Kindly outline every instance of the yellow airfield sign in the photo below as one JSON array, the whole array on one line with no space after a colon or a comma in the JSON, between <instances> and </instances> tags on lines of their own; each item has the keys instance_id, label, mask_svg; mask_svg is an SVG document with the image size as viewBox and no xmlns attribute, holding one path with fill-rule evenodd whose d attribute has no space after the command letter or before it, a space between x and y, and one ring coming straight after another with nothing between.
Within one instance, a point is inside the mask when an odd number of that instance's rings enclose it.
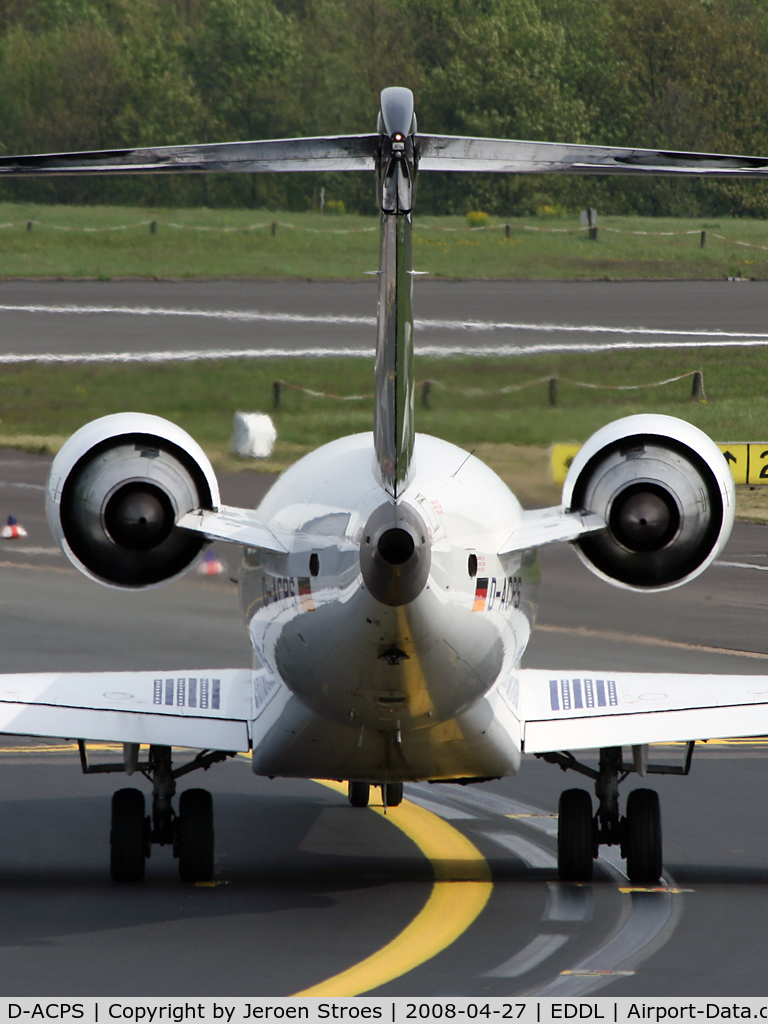
<instances>
[{"instance_id":1,"label":"yellow airfield sign","mask_svg":"<svg viewBox=\"0 0 768 1024\"><path fill-rule=\"evenodd\" d=\"M768 442L736 442L718 444L726 459L736 484L764 485L768 483ZM553 444L550 451L550 463L552 478L558 484L564 483L568 469L581 446L577 444Z\"/></svg>"}]
</instances>

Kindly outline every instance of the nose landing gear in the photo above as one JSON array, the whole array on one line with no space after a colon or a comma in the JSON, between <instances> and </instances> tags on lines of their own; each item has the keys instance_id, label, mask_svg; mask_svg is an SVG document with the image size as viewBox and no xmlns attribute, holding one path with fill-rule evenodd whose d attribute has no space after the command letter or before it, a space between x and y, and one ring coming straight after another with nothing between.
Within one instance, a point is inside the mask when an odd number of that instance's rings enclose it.
<instances>
[{"instance_id":1,"label":"nose landing gear","mask_svg":"<svg viewBox=\"0 0 768 1024\"><path fill-rule=\"evenodd\" d=\"M350 781L348 785L348 799L350 804L354 807L367 807L369 802L370 794L370 784L357 781Z\"/></svg>"},{"instance_id":2,"label":"nose landing gear","mask_svg":"<svg viewBox=\"0 0 768 1024\"><path fill-rule=\"evenodd\" d=\"M369 802L371 785L367 782L350 781L348 785L348 799L350 804L355 807L367 807ZM394 807L399 805L403 798L403 783L386 783L381 786L383 802L385 807Z\"/></svg>"}]
</instances>

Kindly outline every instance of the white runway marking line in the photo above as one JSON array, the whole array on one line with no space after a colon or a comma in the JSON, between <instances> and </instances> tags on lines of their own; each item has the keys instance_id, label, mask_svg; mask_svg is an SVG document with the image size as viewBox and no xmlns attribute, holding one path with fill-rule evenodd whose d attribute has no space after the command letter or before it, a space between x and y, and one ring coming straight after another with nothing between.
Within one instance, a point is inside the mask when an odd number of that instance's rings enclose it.
<instances>
[{"instance_id":1,"label":"white runway marking line","mask_svg":"<svg viewBox=\"0 0 768 1024\"><path fill-rule=\"evenodd\" d=\"M445 793L446 797L476 810L481 809L492 814L522 820L524 824L550 835L557 835L557 817L539 808L496 794L475 792L457 792ZM437 784L434 788L439 791L447 789L446 785Z\"/></svg>"},{"instance_id":2,"label":"white runway marking line","mask_svg":"<svg viewBox=\"0 0 768 1024\"><path fill-rule=\"evenodd\" d=\"M25 354L14 353L0 354L0 364L40 363L44 364L73 363L142 363L187 362L207 360L265 358L309 358L358 357L372 358L376 348L372 345L368 348L340 348L288 349L266 348L183 350L168 350L137 352L131 351L96 353L47 353Z\"/></svg>"},{"instance_id":3,"label":"white runway marking line","mask_svg":"<svg viewBox=\"0 0 768 1024\"><path fill-rule=\"evenodd\" d=\"M265 322L376 326L376 317L329 314L316 314L312 315L252 310L214 310L140 306L45 305L41 304L18 305L0 304L0 312L17 312L86 315L118 314L122 315L172 317L190 317L216 319L238 322ZM597 325L590 325L424 318L416 318L414 322L415 327L476 332L507 330L552 333L585 333L726 339L758 339L768 344L768 332L732 332L720 330L695 330Z\"/></svg>"},{"instance_id":4,"label":"white runway marking line","mask_svg":"<svg viewBox=\"0 0 768 1024\"><path fill-rule=\"evenodd\" d=\"M475 816L459 809L451 807L445 804L435 802L421 796L420 793L409 787L408 794L408 799L419 806L444 819L449 820L457 820L462 819L473 820Z\"/></svg>"},{"instance_id":5,"label":"white runway marking line","mask_svg":"<svg viewBox=\"0 0 768 1024\"><path fill-rule=\"evenodd\" d=\"M760 347L768 347L768 333L670 329L598 325L548 324L428 318L414 320L415 329L459 331L478 333L501 331L584 334L612 334L673 339L695 338L695 341L643 341L560 343L484 346L416 344L416 353L422 356L443 357L453 355L509 356L566 352L591 352L661 348ZM312 315L255 311L190 309L140 306L12 305L0 305L0 311L38 314L113 315L202 318L244 323L325 324L339 326L376 326L375 317L325 314ZM5 354L0 356L0 363L51 362L157 362L241 358L332 357L370 357L374 350L373 344L361 348L263 349L218 349L147 352Z\"/></svg>"},{"instance_id":6,"label":"white runway marking line","mask_svg":"<svg viewBox=\"0 0 768 1024\"><path fill-rule=\"evenodd\" d=\"M535 869L557 869L557 857L537 844L514 834L509 832L480 832L484 837L501 846L514 854L529 867Z\"/></svg>"},{"instance_id":7,"label":"white runway marking line","mask_svg":"<svg viewBox=\"0 0 768 1024\"><path fill-rule=\"evenodd\" d=\"M539 934L533 939L520 951L498 967L485 973L482 977L503 977L514 978L522 976L539 966L567 942L570 936L562 934Z\"/></svg>"},{"instance_id":8,"label":"white runway marking line","mask_svg":"<svg viewBox=\"0 0 768 1024\"><path fill-rule=\"evenodd\" d=\"M231 310L213 310L136 306L81 306L72 304L60 305L38 305L0 305L0 312L14 312L87 315L129 315L145 317L153 316L164 317L190 317L223 320L235 322L274 322L319 324L324 323L338 325L343 324L376 326L376 318L372 316L358 317L343 315L320 314L312 315Z\"/></svg>"},{"instance_id":9,"label":"white runway marking line","mask_svg":"<svg viewBox=\"0 0 768 1024\"><path fill-rule=\"evenodd\" d=\"M642 954L647 948L649 955L658 944L659 937L669 925L672 912L672 897L668 892L640 893L640 899L632 898L632 911L626 923L616 935L598 950L532 994L573 996L585 993L600 983L601 978L633 973L632 969L643 959Z\"/></svg>"},{"instance_id":10,"label":"white runway marking line","mask_svg":"<svg viewBox=\"0 0 768 1024\"><path fill-rule=\"evenodd\" d=\"M0 364L52 363L158 363L162 362L237 359L288 358L372 358L376 352L373 343L365 347L309 348L261 348L106 352L102 353L0 353ZM415 344L415 354L422 357L445 358L460 355L470 355L478 357L512 357L530 355L565 353L595 353L620 350L624 351L667 348L719 348L768 347L768 339L761 341L687 342L636 342L576 344L512 345L483 346Z\"/></svg>"},{"instance_id":11,"label":"white runway marking line","mask_svg":"<svg viewBox=\"0 0 768 1024\"><path fill-rule=\"evenodd\" d=\"M563 882L552 882L547 884L548 893L546 906L541 921L572 922L592 920L594 912L594 895L591 887Z\"/></svg>"},{"instance_id":12,"label":"white runway marking line","mask_svg":"<svg viewBox=\"0 0 768 1024\"><path fill-rule=\"evenodd\" d=\"M669 349L730 348L756 348L768 347L768 338L763 340L681 341L656 341L585 343L562 343L482 346L450 345L439 346L433 345L415 345L416 354L423 356L444 357L451 355L465 355L513 357L515 356L580 352L585 353L595 353L609 351L623 351ZM629 329L626 333L635 333Z\"/></svg>"},{"instance_id":13,"label":"white runway marking line","mask_svg":"<svg viewBox=\"0 0 768 1024\"><path fill-rule=\"evenodd\" d=\"M17 546L11 541L9 545L5 547L0 547L0 551L5 554L15 553L29 556L33 555L42 556L59 556L63 554L60 548L56 547L28 546Z\"/></svg>"},{"instance_id":14,"label":"white runway marking line","mask_svg":"<svg viewBox=\"0 0 768 1024\"><path fill-rule=\"evenodd\" d=\"M664 933L674 930L679 912L669 891L643 892L631 897L632 907L629 917L613 938L569 970L562 972L531 995L576 996L600 987L615 977L631 975L638 964L653 952L663 940ZM451 793L449 798L464 805L517 819L529 826L553 836L557 833L557 817L549 815L545 810L495 794L477 792ZM577 890L585 895L573 899L565 894L572 888L564 883L548 882L548 899L542 919L554 921L590 920L594 909L594 897L590 886L581 886ZM549 946L545 943L552 935L542 933L527 946L486 976L518 977L539 966L558 950L561 944ZM556 857L534 843L510 833L483 832L485 836L514 852L523 859L538 860L530 866L545 866L543 862L548 858L550 867L556 867ZM626 865L617 847L601 847L598 863L615 883L626 884ZM672 887L675 883L666 875L661 884ZM502 970L521 972L500 974ZM437 785L439 792L448 787Z\"/></svg>"},{"instance_id":15,"label":"white runway marking line","mask_svg":"<svg viewBox=\"0 0 768 1024\"><path fill-rule=\"evenodd\" d=\"M768 566L749 563L722 561L718 560L713 563L715 566L748 569L753 569L763 571L768 571Z\"/></svg>"}]
</instances>

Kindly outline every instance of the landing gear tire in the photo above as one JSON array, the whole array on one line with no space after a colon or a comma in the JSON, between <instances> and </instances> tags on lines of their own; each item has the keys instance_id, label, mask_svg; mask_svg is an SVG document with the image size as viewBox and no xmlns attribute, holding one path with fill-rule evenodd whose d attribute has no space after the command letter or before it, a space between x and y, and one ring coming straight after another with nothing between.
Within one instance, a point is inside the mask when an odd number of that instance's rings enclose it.
<instances>
[{"instance_id":1,"label":"landing gear tire","mask_svg":"<svg viewBox=\"0 0 768 1024\"><path fill-rule=\"evenodd\" d=\"M586 790L572 789L562 792L559 803L558 832L558 868L560 878L565 881L588 881L592 878L594 850L594 825L591 796Z\"/></svg>"},{"instance_id":2,"label":"landing gear tire","mask_svg":"<svg viewBox=\"0 0 768 1024\"><path fill-rule=\"evenodd\" d=\"M112 879L117 882L137 882L143 880L145 873L145 860L149 853L148 832L148 820L145 814L145 796L140 790L133 788L124 788L113 793L111 808L110 859L110 871Z\"/></svg>"},{"instance_id":3,"label":"landing gear tire","mask_svg":"<svg viewBox=\"0 0 768 1024\"><path fill-rule=\"evenodd\" d=\"M627 874L630 881L637 883L653 883L658 881L662 872L662 837L660 811L658 795L655 791L647 789L636 789L629 794L623 828L622 852L626 858Z\"/></svg>"},{"instance_id":4,"label":"landing gear tire","mask_svg":"<svg viewBox=\"0 0 768 1024\"><path fill-rule=\"evenodd\" d=\"M402 802L403 796L403 783L389 783L382 787L384 791L385 802L387 807L396 807Z\"/></svg>"},{"instance_id":5,"label":"landing gear tire","mask_svg":"<svg viewBox=\"0 0 768 1024\"><path fill-rule=\"evenodd\" d=\"M357 781L349 781L348 797L349 803L354 807L367 807L369 802L370 792L370 784Z\"/></svg>"},{"instance_id":6,"label":"landing gear tire","mask_svg":"<svg viewBox=\"0 0 768 1024\"><path fill-rule=\"evenodd\" d=\"M214 846L213 803L211 795L206 789L191 789L183 792L179 800L179 815L177 821L177 844L179 864L179 874L182 881L193 882L211 881L214 873Z\"/></svg>"}]
</instances>

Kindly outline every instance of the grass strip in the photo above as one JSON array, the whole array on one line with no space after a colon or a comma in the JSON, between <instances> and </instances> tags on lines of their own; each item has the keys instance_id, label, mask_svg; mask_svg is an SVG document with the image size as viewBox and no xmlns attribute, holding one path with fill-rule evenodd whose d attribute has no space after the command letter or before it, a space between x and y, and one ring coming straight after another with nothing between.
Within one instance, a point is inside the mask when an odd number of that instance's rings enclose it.
<instances>
[{"instance_id":1,"label":"grass strip","mask_svg":"<svg viewBox=\"0 0 768 1024\"><path fill-rule=\"evenodd\" d=\"M549 444L555 441L582 441L607 421L641 411L668 413L691 421L719 440L760 440L768 437L768 360L762 349L669 349L488 358L475 355L416 360L418 381L434 380L445 386L431 388L428 410L421 405L422 387L417 392L417 429L465 446L480 443ZM272 409L274 381L284 381L313 391L343 396L372 394L373 358L334 358L318 360L276 359L204 361L190 363L128 364L7 365L0 367L0 434L67 435L92 418L122 409L151 412L178 422L204 443L227 444L235 410L273 413L282 444L311 448L339 436L372 429L373 397L347 403L284 387L279 409ZM708 402L690 401L691 378L637 391L610 390L614 387L651 383L691 372L702 370ZM550 406L548 380L558 377L558 406ZM532 381L536 384L505 395L500 389ZM576 386L573 381L602 385L598 390Z\"/></svg>"},{"instance_id":2,"label":"grass strip","mask_svg":"<svg viewBox=\"0 0 768 1024\"><path fill-rule=\"evenodd\" d=\"M215 278L224 277L342 279L364 280L363 273L378 266L377 217L204 208L172 209L96 206L82 207L0 203L0 277L145 278ZM437 277L500 279L635 279L650 278L703 279L733 277L768 279L768 224L764 220L725 218L713 220L601 216L596 242L580 229L577 215L565 217L493 218L488 230L468 231L464 217L415 217L414 260L416 268ZM701 247L701 231L707 231L705 247Z\"/></svg>"},{"instance_id":3,"label":"grass strip","mask_svg":"<svg viewBox=\"0 0 768 1024\"><path fill-rule=\"evenodd\" d=\"M440 381L445 387L431 389L428 409L422 407L419 387L416 414L417 430L444 438L470 451L491 465L527 504L556 503L560 490L548 479L547 446L558 441L581 442L606 422L638 412L666 413L693 422L718 441L768 441L768 360L761 350L670 349L510 358L455 357L417 360L417 379ZM0 446L56 451L66 436L91 419L127 409L164 416L188 430L205 447L218 471L251 470L277 473L318 445L347 434L371 430L374 404L370 397L354 403L314 396L295 389L282 389L280 408L272 408L274 380L288 381L314 391L343 395L371 393L374 360L343 358L323 360L240 360L151 365L131 364L0 367ZM269 412L276 424L279 436L272 458L263 461L239 460L229 454L232 418L236 410ZM613 391L612 387L654 382L696 370L703 371L708 402L692 401L690 378L639 391ZM768 520L762 488L755 492L745 490L740 509L753 518ZM549 405L549 377L559 377L558 406ZM500 388L533 380L536 384L508 394L499 394ZM574 386L570 379L602 385L598 391Z\"/></svg>"}]
</instances>

